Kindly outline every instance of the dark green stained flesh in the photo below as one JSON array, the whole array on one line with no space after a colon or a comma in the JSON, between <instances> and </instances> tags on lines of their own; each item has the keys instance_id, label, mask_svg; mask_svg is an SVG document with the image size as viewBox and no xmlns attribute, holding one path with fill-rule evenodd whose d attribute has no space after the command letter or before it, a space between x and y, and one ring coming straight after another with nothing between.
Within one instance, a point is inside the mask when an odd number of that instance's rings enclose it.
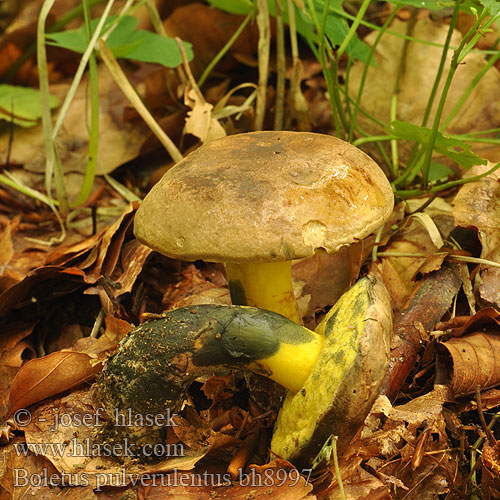
<instances>
[{"instance_id":1,"label":"dark green stained flesh","mask_svg":"<svg viewBox=\"0 0 500 500\"><path fill-rule=\"evenodd\" d=\"M185 391L195 378L217 371L217 367L241 367L277 353L281 343L298 344L310 342L311 338L309 331L278 314L250 307L203 305L173 310L160 319L146 323L133 330L122 340L115 355L109 358L98 381L97 394L108 410L130 408L133 413L158 413L169 407L174 413L182 403Z\"/></svg>"}]
</instances>

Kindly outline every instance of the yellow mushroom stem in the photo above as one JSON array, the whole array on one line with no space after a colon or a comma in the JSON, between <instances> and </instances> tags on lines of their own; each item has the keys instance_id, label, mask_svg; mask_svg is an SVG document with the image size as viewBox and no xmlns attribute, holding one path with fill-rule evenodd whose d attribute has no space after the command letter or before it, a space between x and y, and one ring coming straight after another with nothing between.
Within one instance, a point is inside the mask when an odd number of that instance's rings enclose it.
<instances>
[{"instance_id":1,"label":"yellow mushroom stem","mask_svg":"<svg viewBox=\"0 0 500 500\"><path fill-rule=\"evenodd\" d=\"M291 272L291 261L283 261L281 262L259 263L226 263L226 272L233 304L238 305L246 305L269 310L284 316L299 324L303 323L298 311L293 290Z\"/></svg>"},{"instance_id":2,"label":"yellow mushroom stem","mask_svg":"<svg viewBox=\"0 0 500 500\"><path fill-rule=\"evenodd\" d=\"M307 329L308 341L300 344L290 344L285 342L281 342L278 350L274 355L250 363L245 367L249 370L268 377L284 387L293 393L299 392L310 374L322 348L324 337Z\"/></svg>"}]
</instances>

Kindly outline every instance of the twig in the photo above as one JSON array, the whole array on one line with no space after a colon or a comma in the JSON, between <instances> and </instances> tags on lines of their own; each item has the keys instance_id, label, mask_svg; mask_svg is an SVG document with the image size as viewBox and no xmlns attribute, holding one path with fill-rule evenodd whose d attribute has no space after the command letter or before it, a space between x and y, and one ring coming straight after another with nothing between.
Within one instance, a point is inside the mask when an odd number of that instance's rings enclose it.
<instances>
[{"instance_id":1,"label":"twig","mask_svg":"<svg viewBox=\"0 0 500 500\"><path fill-rule=\"evenodd\" d=\"M105 41L101 39L99 42L101 53L101 57L113 76L118 85L133 105L137 111L160 141L175 162L180 162L183 158L182 154L174 143L159 125L146 107L121 68Z\"/></svg>"},{"instance_id":2,"label":"twig","mask_svg":"<svg viewBox=\"0 0 500 500\"><path fill-rule=\"evenodd\" d=\"M184 70L187 76L189 82L192 88L195 92L200 102L205 103L205 99L200 89L195 80L190 67L189 62L186 51L184 45L182 41L179 37L175 37L175 40L179 48L181 55L183 63Z\"/></svg>"},{"instance_id":3,"label":"twig","mask_svg":"<svg viewBox=\"0 0 500 500\"><path fill-rule=\"evenodd\" d=\"M416 287L404 308L395 316L394 325L395 347L391 351L388 371L382 386L381 393L386 395L391 401L395 400L402 386L415 364L421 345L421 330L414 325L421 323L426 331L433 329L435 325L443 316L449 308L461 285L460 275L455 268L443 266L440 270L430 274Z\"/></svg>"},{"instance_id":4,"label":"twig","mask_svg":"<svg viewBox=\"0 0 500 500\"><path fill-rule=\"evenodd\" d=\"M476 392L475 392L479 418L484 431L488 439L488 443L492 446L496 445L496 440L491 429L487 424L485 419L484 414L482 407L481 396L481 386L477 384L476 388Z\"/></svg>"},{"instance_id":5,"label":"twig","mask_svg":"<svg viewBox=\"0 0 500 500\"><path fill-rule=\"evenodd\" d=\"M167 37L168 35L165 28L155 4L154 0L146 0L146 8L154 29L156 32L162 36Z\"/></svg>"}]
</instances>

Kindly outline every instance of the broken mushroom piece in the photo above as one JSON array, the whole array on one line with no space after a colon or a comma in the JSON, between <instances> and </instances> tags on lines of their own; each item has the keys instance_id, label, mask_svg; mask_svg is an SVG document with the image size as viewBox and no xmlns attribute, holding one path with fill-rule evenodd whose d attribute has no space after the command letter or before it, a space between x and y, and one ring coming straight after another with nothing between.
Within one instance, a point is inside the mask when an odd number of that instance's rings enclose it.
<instances>
[{"instance_id":1,"label":"broken mushroom piece","mask_svg":"<svg viewBox=\"0 0 500 500\"><path fill-rule=\"evenodd\" d=\"M331 136L312 133L283 131L279 132L256 132L229 136L203 145L167 172L145 198L135 217L135 236L146 245L167 256L183 260L202 260L225 263L233 303L258 307L277 312L297 322L301 322L294 299L291 276L291 260L312 256L319 251L333 252L365 237L383 225L393 209L393 191L383 171L364 153L350 144Z\"/></svg>"},{"instance_id":2,"label":"broken mushroom piece","mask_svg":"<svg viewBox=\"0 0 500 500\"><path fill-rule=\"evenodd\" d=\"M388 293L382 282L372 277L366 277L358 282L339 299L314 331L325 336L322 352L301 390L295 394L288 393L279 412L271 443L271 457L280 457L292 462L300 469L318 465L329 461L332 450L331 439L336 438L336 449L338 456L342 454L363 423L379 392L388 364L392 331L392 309Z\"/></svg>"},{"instance_id":3,"label":"broken mushroom piece","mask_svg":"<svg viewBox=\"0 0 500 500\"><path fill-rule=\"evenodd\" d=\"M374 278L364 278L351 288L332 310L323 326L324 336L309 330L276 313L251 307L206 305L179 309L166 313L162 318L137 327L123 339L115 355L108 359L95 387L97 395L110 421L102 430L102 439L109 441L127 441L136 454L145 458L140 449L147 443L162 442L166 429L159 426L116 426L114 420L118 414L161 416L179 411L187 388L195 378L214 372L218 367L229 368L234 367L245 368L266 376L288 388L290 392L280 413L271 448L275 454L301 464L315 457L332 432L340 435L340 449L347 444L363 422L378 392L387 365L392 328L390 303L384 286Z\"/></svg>"}]
</instances>

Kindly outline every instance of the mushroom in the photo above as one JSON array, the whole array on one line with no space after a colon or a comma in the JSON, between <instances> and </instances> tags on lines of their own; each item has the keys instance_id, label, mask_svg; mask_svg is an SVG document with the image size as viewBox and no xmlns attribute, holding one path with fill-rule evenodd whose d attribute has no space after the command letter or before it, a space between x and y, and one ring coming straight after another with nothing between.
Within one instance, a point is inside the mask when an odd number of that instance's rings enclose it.
<instances>
[{"instance_id":1,"label":"mushroom","mask_svg":"<svg viewBox=\"0 0 500 500\"><path fill-rule=\"evenodd\" d=\"M167 256L183 260L202 260L225 263L233 304L248 305L275 311L297 322L301 323L294 297L291 276L291 260L313 256L317 251L335 252L341 247L362 239L383 225L393 209L393 191L383 171L364 153L350 144L331 136L312 133L283 131L279 132L256 132L229 136L206 144L190 154L166 173L145 198L135 217L134 231L137 238L149 247Z\"/></svg>"},{"instance_id":2,"label":"mushroom","mask_svg":"<svg viewBox=\"0 0 500 500\"><path fill-rule=\"evenodd\" d=\"M117 415L128 413L134 421L144 421L144 414L154 418L179 411L187 388L195 378L214 372L218 368L246 368L275 380L290 391L279 414L271 445L274 454L300 465L309 464L320 451L331 434L339 435L339 454L345 448L364 420L380 388L388 361L390 339L392 331L391 308L388 295L383 284L372 276L360 280L342 296L319 327L322 333L316 333L274 312L243 306L204 305L174 310L131 331L121 342L116 353L107 360L96 385L96 393L110 421L103 431L104 440L127 440L138 457L146 443L162 442L166 429L160 425L130 425L126 427L113 425Z\"/></svg>"},{"instance_id":3,"label":"mushroom","mask_svg":"<svg viewBox=\"0 0 500 500\"><path fill-rule=\"evenodd\" d=\"M330 439L335 437L337 455L341 456L363 423L379 392L388 365L392 332L392 308L389 295L381 280L369 276L360 280L340 298L317 327L315 331L325 336L322 351L301 390L296 393L289 392L285 398L274 428L271 444L271 456L284 458L293 463L300 469L313 467L329 461L331 452Z\"/></svg>"}]
</instances>

